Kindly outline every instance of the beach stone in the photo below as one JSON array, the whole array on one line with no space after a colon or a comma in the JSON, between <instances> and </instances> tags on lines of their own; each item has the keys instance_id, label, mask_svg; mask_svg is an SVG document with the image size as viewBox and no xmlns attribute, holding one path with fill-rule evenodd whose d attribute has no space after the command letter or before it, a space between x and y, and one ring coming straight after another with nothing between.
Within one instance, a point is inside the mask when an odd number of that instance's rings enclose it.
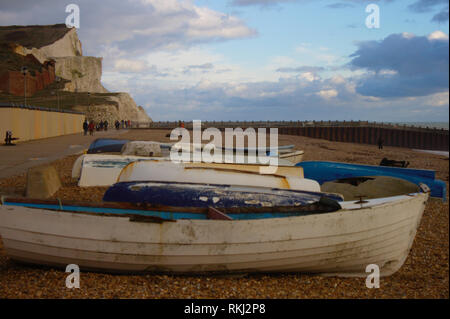
<instances>
[{"instance_id":1,"label":"beach stone","mask_svg":"<svg viewBox=\"0 0 450 319\"><path fill-rule=\"evenodd\" d=\"M344 200L349 201L361 199L359 198L363 195L363 199L381 198L419 192L419 187L415 184L403 179L384 176L364 176L366 177L361 177L342 179L330 182L326 182L321 185L322 192L338 193L344 196Z\"/></svg>"},{"instance_id":2,"label":"beach stone","mask_svg":"<svg viewBox=\"0 0 450 319\"><path fill-rule=\"evenodd\" d=\"M52 196L61 186L61 182L58 174L54 166L49 165L44 166L29 168L27 174L26 197L33 198L48 198Z\"/></svg>"},{"instance_id":3,"label":"beach stone","mask_svg":"<svg viewBox=\"0 0 450 319\"><path fill-rule=\"evenodd\" d=\"M144 156L153 157L161 157L162 155L160 144L161 143L149 141L133 141L125 144L122 148L121 154L124 155Z\"/></svg>"}]
</instances>

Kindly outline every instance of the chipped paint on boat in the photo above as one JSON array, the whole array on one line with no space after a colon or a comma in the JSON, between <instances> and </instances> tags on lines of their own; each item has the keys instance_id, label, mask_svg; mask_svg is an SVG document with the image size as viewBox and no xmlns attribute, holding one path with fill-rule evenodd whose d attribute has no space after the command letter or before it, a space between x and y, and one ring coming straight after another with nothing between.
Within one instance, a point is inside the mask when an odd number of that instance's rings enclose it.
<instances>
[{"instance_id":1,"label":"chipped paint on boat","mask_svg":"<svg viewBox=\"0 0 450 319\"><path fill-rule=\"evenodd\" d=\"M167 182L158 182L119 182L110 187L105 193L103 199L104 202L148 203L159 206L190 207L209 207L220 208L243 207L282 207L289 206L298 207L318 202L324 197L331 199L333 201L343 201L342 195L317 192L299 191L260 187L208 184L210 185Z\"/></svg>"},{"instance_id":2,"label":"chipped paint on boat","mask_svg":"<svg viewBox=\"0 0 450 319\"><path fill-rule=\"evenodd\" d=\"M401 196L374 204L370 201L362 204L351 203L349 207L332 213L251 220L179 220L161 223L136 221L124 216L111 216L65 212L19 206L0 206L0 231L7 256L19 261L65 268L67 264L78 264L82 270L93 270L107 272L145 272L152 271L176 273L245 272L302 272L329 275L367 277L366 266L370 264L378 264L382 276L391 275L402 266L411 248L428 196L427 192Z\"/></svg>"},{"instance_id":3,"label":"chipped paint on boat","mask_svg":"<svg viewBox=\"0 0 450 319\"><path fill-rule=\"evenodd\" d=\"M77 179L79 187L104 186L110 186L116 182L123 168L133 161L145 161L149 160L158 161L170 161L169 157L153 157L129 156L106 154L99 155L91 154L84 154L77 158L72 169L72 178ZM222 167L230 170L259 171L261 166L257 164L225 164L211 163L185 163L186 167L203 167L207 168ZM303 177L303 169L300 167L295 167L290 163L291 166L278 166L276 173L280 175Z\"/></svg>"}]
</instances>

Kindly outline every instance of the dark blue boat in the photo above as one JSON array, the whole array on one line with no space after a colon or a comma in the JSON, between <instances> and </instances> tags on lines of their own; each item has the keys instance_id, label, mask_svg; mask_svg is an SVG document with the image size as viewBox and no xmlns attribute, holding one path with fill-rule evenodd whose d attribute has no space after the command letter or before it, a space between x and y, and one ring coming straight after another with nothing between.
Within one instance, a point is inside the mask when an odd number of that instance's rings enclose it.
<instances>
[{"instance_id":1,"label":"dark blue boat","mask_svg":"<svg viewBox=\"0 0 450 319\"><path fill-rule=\"evenodd\" d=\"M335 206L339 206L338 201L344 200L340 195L302 191L241 186L192 184L188 183L158 182L121 182L115 184L108 189L104 195L103 201L108 202L119 202L149 204L155 206L188 207L205 208L211 207L216 208L240 208L244 207L248 208L257 207L299 207L316 203L327 201L331 203Z\"/></svg>"},{"instance_id":2,"label":"dark blue boat","mask_svg":"<svg viewBox=\"0 0 450 319\"><path fill-rule=\"evenodd\" d=\"M320 184L327 182L346 178L368 176L387 176L399 178L409 181L417 185L424 182L431 190L431 196L440 198L444 201L446 201L446 185L443 181L435 179L435 172L431 170L405 168L365 165L323 161L306 161L297 163L296 166L302 167L304 171L304 177L310 179L316 180Z\"/></svg>"},{"instance_id":3,"label":"dark blue boat","mask_svg":"<svg viewBox=\"0 0 450 319\"><path fill-rule=\"evenodd\" d=\"M129 140L119 139L100 138L95 140L91 143L91 144L87 152L87 154L109 153L116 153L116 152L120 153L124 144L125 144L130 141Z\"/></svg>"}]
</instances>

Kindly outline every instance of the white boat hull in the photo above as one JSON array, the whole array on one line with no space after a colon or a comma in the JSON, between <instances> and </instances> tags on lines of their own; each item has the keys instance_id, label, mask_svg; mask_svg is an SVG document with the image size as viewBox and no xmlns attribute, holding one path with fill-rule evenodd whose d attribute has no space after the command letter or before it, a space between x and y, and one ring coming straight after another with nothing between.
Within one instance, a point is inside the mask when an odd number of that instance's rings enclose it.
<instances>
[{"instance_id":1,"label":"white boat hull","mask_svg":"<svg viewBox=\"0 0 450 319\"><path fill-rule=\"evenodd\" d=\"M304 152L302 151L294 151L296 152L291 152L279 155L279 159L286 160L287 160L293 163L294 164L301 162L303 158Z\"/></svg>"},{"instance_id":2,"label":"white boat hull","mask_svg":"<svg viewBox=\"0 0 450 319\"><path fill-rule=\"evenodd\" d=\"M390 202L365 208L347 209L331 213L294 217L248 220L178 220L174 222L151 223L147 222L132 222L126 217L116 217L87 214L51 211L13 206L0 206L0 232L7 255L12 259L24 262L62 267L76 263L82 271L93 270L111 272L142 272L149 271L181 273L228 272L302 272L344 276L367 276L366 266L370 264L379 265L382 276L391 275L402 266L410 250L429 194L422 193L411 196L398 196Z\"/></svg>"},{"instance_id":3,"label":"white boat hull","mask_svg":"<svg viewBox=\"0 0 450 319\"><path fill-rule=\"evenodd\" d=\"M136 182L143 181L148 182L152 181L206 184L235 185L242 186L256 186L272 188L299 190L315 192L320 192L320 184L313 180L303 178L303 174L298 176L288 175L279 175L273 174L260 173L258 168L256 172L243 169L245 166L241 165L242 169L232 169L227 165L217 164L213 167L203 166L193 165L190 163L175 163L167 161L141 161L130 163L123 169L116 182Z\"/></svg>"},{"instance_id":4,"label":"white boat hull","mask_svg":"<svg viewBox=\"0 0 450 319\"><path fill-rule=\"evenodd\" d=\"M106 186L110 186L116 182L123 168L128 164L132 162L154 160L170 162L170 157L148 157L127 155L119 155L103 154L99 155L95 154L86 154L80 156L75 162L72 169L72 178L78 180L78 186L83 187ZM286 175L285 171L293 172L288 175L294 175L294 172L300 172L294 176L303 176L303 170L298 167L292 166L292 163L284 159L280 159L277 174ZM241 169L246 166L250 168L258 167L261 165L253 164L225 164L224 162L223 167L227 167L231 169L235 165ZM216 163L191 163L196 165L200 164L206 167L210 166L219 165Z\"/></svg>"}]
</instances>

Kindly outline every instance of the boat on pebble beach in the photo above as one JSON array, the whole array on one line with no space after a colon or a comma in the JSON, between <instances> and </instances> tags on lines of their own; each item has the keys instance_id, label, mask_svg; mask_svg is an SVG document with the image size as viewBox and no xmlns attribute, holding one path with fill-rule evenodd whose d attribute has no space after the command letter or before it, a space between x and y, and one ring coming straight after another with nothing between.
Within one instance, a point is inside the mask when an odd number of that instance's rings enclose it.
<instances>
[{"instance_id":1,"label":"boat on pebble beach","mask_svg":"<svg viewBox=\"0 0 450 319\"><path fill-rule=\"evenodd\" d=\"M123 272L127 273L160 272L192 274L203 273L301 272L343 276L367 276L366 265L378 264L381 276L391 275L402 266L412 245L429 194L425 185L420 192L398 196L356 201L343 201L320 193L310 194L309 199L300 204L281 207L258 207L240 204L227 207L201 205L193 207L124 203L83 204L57 201L44 201L24 199L3 199L0 208L0 232L7 255L14 260L27 263L60 267L76 263L82 271ZM291 191L301 198L305 198L305 193Z\"/></svg>"},{"instance_id":2,"label":"boat on pebble beach","mask_svg":"<svg viewBox=\"0 0 450 319\"><path fill-rule=\"evenodd\" d=\"M277 167L275 167L273 172L265 173L265 167L260 166L256 166L256 172L245 168L245 164L235 168L221 164L217 164L209 163L205 166L196 164L184 163L175 163L168 161L139 161L129 163L121 172L117 179L117 182L155 182L159 181L176 183L180 182L202 184L213 184L244 186L257 186L271 188L287 189L320 192L320 186L316 181L304 178L302 175L286 174L277 174Z\"/></svg>"},{"instance_id":3,"label":"boat on pebble beach","mask_svg":"<svg viewBox=\"0 0 450 319\"><path fill-rule=\"evenodd\" d=\"M170 157L151 157L128 155L104 154L83 154L76 159L72 169L72 178L77 180L80 187L109 186L115 183L121 172L127 165L133 162L144 161L171 161ZM189 166L214 167L218 167L227 168L231 170L258 170L263 165L253 164L213 163L199 163L191 162ZM280 158L276 172L278 174L283 174L290 169L291 175L302 176L302 171L301 167L295 168L291 162Z\"/></svg>"},{"instance_id":4,"label":"boat on pebble beach","mask_svg":"<svg viewBox=\"0 0 450 319\"><path fill-rule=\"evenodd\" d=\"M440 198L446 202L446 183L435 178L435 171L431 170L380 166L357 164L326 161L307 161L298 163L295 165L303 168L305 178L316 180L321 185L327 182L369 176L383 176L397 178L408 181L416 185L425 184L431 189L430 196Z\"/></svg>"}]
</instances>

